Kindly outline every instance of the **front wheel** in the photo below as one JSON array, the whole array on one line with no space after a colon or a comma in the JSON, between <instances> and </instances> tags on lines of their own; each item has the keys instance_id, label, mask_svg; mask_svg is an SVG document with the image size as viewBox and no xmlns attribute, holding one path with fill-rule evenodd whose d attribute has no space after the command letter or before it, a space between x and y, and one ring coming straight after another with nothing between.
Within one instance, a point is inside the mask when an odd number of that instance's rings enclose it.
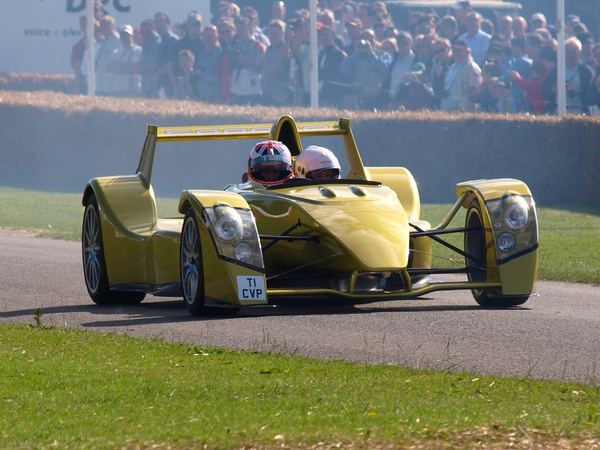
<instances>
[{"instance_id":1,"label":"front wheel","mask_svg":"<svg viewBox=\"0 0 600 450\"><path fill-rule=\"evenodd\" d=\"M139 292L114 291L110 289L109 285L104 252L100 218L97 202L93 194L86 201L82 229L82 255L84 276L87 290L92 300L99 305L132 304L140 303L145 298L145 293Z\"/></svg>"},{"instance_id":2,"label":"front wheel","mask_svg":"<svg viewBox=\"0 0 600 450\"><path fill-rule=\"evenodd\" d=\"M467 273L469 281L481 282L486 281L488 268L487 259L487 243L481 207L478 200L474 198L467 209L467 213L465 225L468 230L465 234L465 252L470 256L466 258ZM472 289L472 294L476 302L483 307L502 308L516 306L523 304L528 300L529 296L503 296L500 289L496 288L482 288L478 289Z\"/></svg>"}]
</instances>

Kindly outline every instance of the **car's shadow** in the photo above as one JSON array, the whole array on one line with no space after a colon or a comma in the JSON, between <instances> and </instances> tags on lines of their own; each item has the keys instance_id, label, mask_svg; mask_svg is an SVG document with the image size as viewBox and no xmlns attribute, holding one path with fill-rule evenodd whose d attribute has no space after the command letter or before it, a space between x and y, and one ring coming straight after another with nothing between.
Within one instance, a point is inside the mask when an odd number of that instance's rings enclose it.
<instances>
[{"instance_id":1,"label":"car's shadow","mask_svg":"<svg viewBox=\"0 0 600 450\"><path fill-rule=\"evenodd\" d=\"M83 304L33 308L0 312L0 318L7 319L30 316L34 323L36 316L45 326L52 326L56 315L87 313L97 318L104 317L108 320L94 320L80 323L84 327L94 328L105 327L120 327L174 323L178 322L239 320L246 318L291 316L342 315L386 313L413 313L417 312L486 311L494 310L494 308L485 308L475 304L471 305L442 304L442 300L430 297L420 297L416 299L397 300L400 304L390 305L391 301L362 303L326 298L316 299L278 299L277 304L257 307L244 307L236 314L207 315L193 316L187 311L181 299L150 299L136 305L101 306L93 304ZM526 306L507 309L514 311L529 310Z\"/></svg>"}]
</instances>

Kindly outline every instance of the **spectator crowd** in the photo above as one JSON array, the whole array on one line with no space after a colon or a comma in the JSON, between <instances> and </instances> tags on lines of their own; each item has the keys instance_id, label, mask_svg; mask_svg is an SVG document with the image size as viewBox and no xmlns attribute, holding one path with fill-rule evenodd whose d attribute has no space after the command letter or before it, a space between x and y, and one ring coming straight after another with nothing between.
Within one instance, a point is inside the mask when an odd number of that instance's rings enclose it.
<instances>
[{"instance_id":1,"label":"spectator crowd","mask_svg":"<svg viewBox=\"0 0 600 450\"><path fill-rule=\"evenodd\" d=\"M410 13L408 29L397 29L384 2L360 3L354 1L324 0L319 2L317 22L319 89L320 105L346 109L476 111L504 113L554 114L557 107L557 41L543 13L535 13L529 18L506 15L496 25L473 9L469 1L457 1L452 8L452 14L442 17L432 14ZM128 24L117 25L114 18L106 13L100 1L94 3L94 52L96 94L108 96L189 99L211 103L282 106L308 106L310 102L310 76L311 70L309 16L308 9L288 13L284 1L272 2L271 13L263 29L257 11L251 6L241 9L232 1L220 1L209 23L196 11L190 12L182 23L173 23L167 13L159 11L136 27ZM578 16L570 15L565 24L565 56L567 111L576 114L596 114L600 101L600 45ZM87 93L87 53L85 36L72 47L71 62L80 92ZM84 14L80 19L80 26L85 31L87 20Z\"/></svg>"}]
</instances>

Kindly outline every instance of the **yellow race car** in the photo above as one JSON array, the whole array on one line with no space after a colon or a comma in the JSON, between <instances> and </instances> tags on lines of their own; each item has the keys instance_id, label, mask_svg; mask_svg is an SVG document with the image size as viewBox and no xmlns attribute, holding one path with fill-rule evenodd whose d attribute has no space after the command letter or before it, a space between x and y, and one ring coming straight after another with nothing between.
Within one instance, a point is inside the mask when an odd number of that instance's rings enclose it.
<instances>
[{"instance_id":1,"label":"yellow race car","mask_svg":"<svg viewBox=\"0 0 600 450\"><path fill-rule=\"evenodd\" d=\"M141 302L147 293L157 296L182 296L189 311L195 315L219 312L237 312L241 307L277 304L277 297L337 297L359 302L408 298L440 290L471 290L478 304L490 307L508 307L523 304L535 290L538 253L538 227L534 200L528 187L517 179L470 180L456 185L457 201L440 224L434 227L421 218L420 201L415 179L404 167L364 167L348 119L320 122L295 122L291 116L282 116L273 124L222 126L161 127L150 125L135 175L94 178L86 186L83 197L84 212L82 234L83 266L87 290L95 304L109 305ZM285 143L295 159L303 152L305 139L332 137L342 140L348 169L340 179L317 180L294 178L278 185L258 189L249 183L229 185L224 189L190 189L181 191L177 213L170 217L159 217L152 180L155 158L162 144L192 140L198 153L211 141L271 139ZM433 249L442 246L456 253L461 267L435 267ZM464 226L449 227L461 210L465 213Z\"/></svg>"}]
</instances>

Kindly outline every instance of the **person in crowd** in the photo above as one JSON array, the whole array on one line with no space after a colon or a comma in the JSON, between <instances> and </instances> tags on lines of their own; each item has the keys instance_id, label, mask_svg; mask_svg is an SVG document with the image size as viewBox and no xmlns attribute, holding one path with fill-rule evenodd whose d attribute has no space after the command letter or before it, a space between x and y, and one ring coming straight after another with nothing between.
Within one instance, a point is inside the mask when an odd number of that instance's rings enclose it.
<instances>
[{"instance_id":1,"label":"person in crowd","mask_svg":"<svg viewBox=\"0 0 600 450\"><path fill-rule=\"evenodd\" d=\"M160 42L156 51L156 70L153 76L153 80L157 93L162 90L167 98L173 98L174 94L173 87L176 81L171 78L173 73L169 67L169 63L171 56L175 51L174 47L179 39L177 35L171 31L171 23L169 15L165 12L160 11L155 13L153 23L155 31L160 36Z\"/></svg>"},{"instance_id":2,"label":"person in crowd","mask_svg":"<svg viewBox=\"0 0 600 450\"><path fill-rule=\"evenodd\" d=\"M391 63L385 78L382 83L382 97L383 105L389 110L397 109L400 105L397 95L399 88L406 76L405 73L410 73L413 63L417 61L416 55L412 50L412 37L407 31L401 31L397 39L398 47L398 52L395 58Z\"/></svg>"},{"instance_id":3,"label":"person in crowd","mask_svg":"<svg viewBox=\"0 0 600 450\"><path fill-rule=\"evenodd\" d=\"M513 33L513 37L526 37L528 30L528 26L527 22L525 18L520 16L513 17L512 29Z\"/></svg>"},{"instance_id":4,"label":"person in crowd","mask_svg":"<svg viewBox=\"0 0 600 450\"><path fill-rule=\"evenodd\" d=\"M341 70L344 75L344 79L348 82L350 88L344 97L344 107L351 109L357 109L372 110L380 108L381 96L381 85L391 63L392 59L391 55L385 52L376 52L369 41L365 40L360 40L355 47L355 51L347 57L341 65Z\"/></svg>"},{"instance_id":5,"label":"person in crowd","mask_svg":"<svg viewBox=\"0 0 600 450\"><path fill-rule=\"evenodd\" d=\"M80 94L87 94L87 82L82 72L82 63L86 47L86 27L87 21L85 15L81 15L79 19L80 30L81 30L83 34L81 38L73 45L70 59L72 68L75 74L76 84L76 91Z\"/></svg>"},{"instance_id":6,"label":"person in crowd","mask_svg":"<svg viewBox=\"0 0 600 450\"><path fill-rule=\"evenodd\" d=\"M376 18L373 22L372 26L372 30L374 33L375 37L378 42L380 42L385 39L385 30L390 26L391 26L389 22L385 21L384 19Z\"/></svg>"},{"instance_id":7,"label":"person in crowd","mask_svg":"<svg viewBox=\"0 0 600 450\"><path fill-rule=\"evenodd\" d=\"M219 39L219 43L222 50L222 57L217 69L219 80L224 101L229 104L233 103L233 93L231 90L233 70L234 70L235 63L231 58L236 40L236 26L234 20L227 18L219 21L217 24Z\"/></svg>"},{"instance_id":8,"label":"person in crowd","mask_svg":"<svg viewBox=\"0 0 600 450\"><path fill-rule=\"evenodd\" d=\"M186 26L186 34L183 38L175 41L172 46L172 52L170 56L170 60L168 64L169 78L175 81L175 85L181 81L176 78L180 78L184 75L179 62L179 55L182 50L190 50L194 55L196 61L205 50L201 37L202 23L202 15L197 11L193 11L188 14L185 24Z\"/></svg>"},{"instance_id":9,"label":"person in crowd","mask_svg":"<svg viewBox=\"0 0 600 450\"><path fill-rule=\"evenodd\" d=\"M437 28L438 37L448 39L451 43L457 38L458 34L458 24L454 16L448 15L442 18Z\"/></svg>"},{"instance_id":10,"label":"person in crowd","mask_svg":"<svg viewBox=\"0 0 600 450\"><path fill-rule=\"evenodd\" d=\"M236 29L235 22L231 19L223 19L217 23L218 32L219 36L219 43L223 51L227 51L232 45L235 40L236 34Z\"/></svg>"},{"instance_id":11,"label":"person in crowd","mask_svg":"<svg viewBox=\"0 0 600 450\"><path fill-rule=\"evenodd\" d=\"M584 32L577 35L576 38L581 42L582 46L581 59L584 64L591 65L590 63L594 64L593 63L594 56L593 55L594 37L592 33L588 31L589 32Z\"/></svg>"},{"instance_id":12,"label":"person in crowd","mask_svg":"<svg viewBox=\"0 0 600 450\"><path fill-rule=\"evenodd\" d=\"M112 74L108 71L107 67L113 56L114 52L118 50L121 46L121 42L118 34L115 29L117 24L112 16L104 15L100 22L100 27L104 37L95 56L96 82L96 95L110 95L113 89L112 84L113 79Z\"/></svg>"},{"instance_id":13,"label":"person in crowd","mask_svg":"<svg viewBox=\"0 0 600 450\"><path fill-rule=\"evenodd\" d=\"M249 19L253 27L253 38L259 42L260 42L267 48L270 44L267 34L262 31L259 26L260 24L260 20L259 15L255 8L248 6L241 10L241 15Z\"/></svg>"},{"instance_id":14,"label":"person in crowd","mask_svg":"<svg viewBox=\"0 0 600 450\"><path fill-rule=\"evenodd\" d=\"M486 61L481 69L482 77L482 81L477 90L476 102L479 106L479 111L497 113L498 100L494 95L494 85L501 79L503 72L503 67L501 59Z\"/></svg>"},{"instance_id":15,"label":"person in crowd","mask_svg":"<svg viewBox=\"0 0 600 450\"><path fill-rule=\"evenodd\" d=\"M556 51L550 46L543 46L539 53L539 60L532 64L530 80L516 71L510 71L510 77L514 83L523 89L525 98L536 115L544 113L550 103L542 96L542 86L545 79L556 65Z\"/></svg>"},{"instance_id":16,"label":"person in crowd","mask_svg":"<svg viewBox=\"0 0 600 450\"><path fill-rule=\"evenodd\" d=\"M287 10L284 2L280 0L277 0L272 3L271 8L271 19L275 19L280 20L285 22L286 18Z\"/></svg>"},{"instance_id":17,"label":"person in crowd","mask_svg":"<svg viewBox=\"0 0 600 450\"><path fill-rule=\"evenodd\" d=\"M510 15L506 15L502 17L501 18L499 24L499 28L498 32L503 35L508 39L512 39L514 36L512 26L513 28L513 19Z\"/></svg>"},{"instance_id":18,"label":"person in crowd","mask_svg":"<svg viewBox=\"0 0 600 450\"><path fill-rule=\"evenodd\" d=\"M388 38L381 42L381 52L383 53L387 53L388 56L389 54L390 61L390 65L391 63L391 59L392 61L395 57L398 51L398 47L396 38Z\"/></svg>"},{"instance_id":19,"label":"person in crowd","mask_svg":"<svg viewBox=\"0 0 600 450\"><path fill-rule=\"evenodd\" d=\"M545 15L539 12L533 14L529 22L529 24L528 29L532 32L540 28L547 28L547 21Z\"/></svg>"},{"instance_id":20,"label":"person in crowd","mask_svg":"<svg viewBox=\"0 0 600 450\"><path fill-rule=\"evenodd\" d=\"M98 53L104 37L99 21L95 19L94 24L94 43L92 47L93 53L92 57L94 58ZM84 52L81 63L81 69L82 75L86 80L86 88L87 86L88 64L88 53L87 48Z\"/></svg>"},{"instance_id":21,"label":"person in crowd","mask_svg":"<svg viewBox=\"0 0 600 450\"><path fill-rule=\"evenodd\" d=\"M172 25L172 29L173 33L177 36L178 39L182 39L185 35L185 24L181 22L177 22Z\"/></svg>"},{"instance_id":22,"label":"person in crowd","mask_svg":"<svg viewBox=\"0 0 600 450\"><path fill-rule=\"evenodd\" d=\"M346 23L347 35L349 39L349 43L343 49L348 56L354 52L357 41L358 43L361 39L361 35L363 30L362 22L357 18Z\"/></svg>"},{"instance_id":23,"label":"person in crowd","mask_svg":"<svg viewBox=\"0 0 600 450\"><path fill-rule=\"evenodd\" d=\"M580 18L579 16L574 14L570 14L565 21L565 34L567 38L569 38L575 36L576 34L573 29L574 25L578 23L580 23Z\"/></svg>"},{"instance_id":24,"label":"person in crowd","mask_svg":"<svg viewBox=\"0 0 600 450\"><path fill-rule=\"evenodd\" d=\"M513 81L512 86L511 99L512 97L512 111L516 113L529 111L531 102L526 102L522 86L515 82L514 83L514 78L510 73L515 71L522 79L530 79L531 69L534 62L526 55L525 40L523 37L512 38L511 46L513 59L509 69L509 78Z\"/></svg>"},{"instance_id":25,"label":"person in crowd","mask_svg":"<svg viewBox=\"0 0 600 450\"><path fill-rule=\"evenodd\" d=\"M248 161L248 176L251 183L255 189L260 189L271 186L275 186L293 178L294 176L292 155L286 145L279 141L269 140L257 143L251 150Z\"/></svg>"},{"instance_id":26,"label":"person in crowd","mask_svg":"<svg viewBox=\"0 0 600 450\"><path fill-rule=\"evenodd\" d=\"M232 70L232 79L231 90L233 94L233 103L240 105L253 105L259 103L262 95L261 84L261 73L266 50L264 46L253 38L254 29L253 25L248 18L242 16L237 18L235 22L236 28L236 39L230 48L227 50Z\"/></svg>"},{"instance_id":27,"label":"person in crowd","mask_svg":"<svg viewBox=\"0 0 600 450\"><path fill-rule=\"evenodd\" d=\"M535 33L528 33L525 38L525 48L527 56L534 62L538 60L539 51L544 45L544 40L539 34Z\"/></svg>"},{"instance_id":28,"label":"person in crowd","mask_svg":"<svg viewBox=\"0 0 600 450\"><path fill-rule=\"evenodd\" d=\"M195 61L194 70L196 78L194 86L194 96L199 100L210 103L219 103L223 101L222 87L219 74L219 70L222 59L222 48L220 47L218 30L215 25L210 24L204 27L201 37L205 48L204 50Z\"/></svg>"},{"instance_id":29,"label":"person in crowd","mask_svg":"<svg viewBox=\"0 0 600 450\"><path fill-rule=\"evenodd\" d=\"M452 7L452 12L457 22L458 28L458 34L461 35L467 32L467 18L468 14L472 12L472 9L469 1L464 1L458 0Z\"/></svg>"},{"instance_id":30,"label":"person in crowd","mask_svg":"<svg viewBox=\"0 0 600 450\"><path fill-rule=\"evenodd\" d=\"M291 41L291 50L292 54L291 65L291 85L293 98L292 105L302 106L306 106L310 105L311 93L311 73L310 34L309 21L301 16L297 16L291 18L286 25L286 40ZM317 29L322 28L322 24L317 21Z\"/></svg>"},{"instance_id":31,"label":"person in crowd","mask_svg":"<svg viewBox=\"0 0 600 450\"><path fill-rule=\"evenodd\" d=\"M592 70L589 66L582 63L581 58L582 44L575 38L573 37L566 40L564 46L565 56L566 100L566 108L568 113L576 114L589 113L589 107L595 103L596 99L596 95L594 83L594 75ZM557 104L556 98L557 90L557 70L555 66L544 81L542 85L542 95L549 103L549 107L550 111L555 112Z\"/></svg>"},{"instance_id":32,"label":"person in crowd","mask_svg":"<svg viewBox=\"0 0 600 450\"><path fill-rule=\"evenodd\" d=\"M335 44L336 34L334 29L330 27L324 26L318 33L318 41L321 48L318 59L319 67L319 93L320 103L327 106L338 107L343 93L341 65L346 58L346 54Z\"/></svg>"},{"instance_id":33,"label":"person in crowd","mask_svg":"<svg viewBox=\"0 0 600 450\"><path fill-rule=\"evenodd\" d=\"M268 26L268 38L271 43L267 49L261 76L261 85L263 94L262 103L266 105L279 106L287 105L291 103L292 96L290 80L291 54L291 41L286 39L286 24L282 21L278 19L272 19Z\"/></svg>"},{"instance_id":34,"label":"person in crowd","mask_svg":"<svg viewBox=\"0 0 600 450\"><path fill-rule=\"evenodd\" d=\"M196 81L197 81L194 69L195 61L195 57L192 51L188 49L182 49L178 56L178 65L181 72L182 76L176 78L176 84L174 90L174 98L181 100L195 98Z\"/></svg>"},{"instance_id":35,"label":"person in crowd","mask_svg":"<svg viewBox=\"0 0 600 450\"><path fill-rule=\"evenodd\" d=\"M440 108L445 111L475 111L475 106L474 100L476 97L477 91L482 82L481 68L476 64L471 56L471 51L467 43L461 39L457 39L452 46L452 50L455 62L448 70L444 82L444 89L447 93L447 96L441 100Z\"/></svg>"},{"instance_id":36,"label":"person in crowd","mask_svg":"<svg viewBox=\"0 0 600 450\"><path fill-rule=\"evenodd\" d=\"M452 44L447 38L439 38L433 42L433 56L431 61L431 65L427 72L425 80L431 85L434 93L432 109L439 109L441 104L441 99L445 97L444 82L447 73L453 62Z\"/></svg>"},{"instance_id":37,"label":"person in crowd","mask_svg":"<svg viewBox=\"0 0 600 450\"><path fill-rule=\"evenodd\" d=\"M467 20L466 24L467 28L467 32L461 35L459 38L466 42L469 47L471 52L471 56L476 64L477 64L481 67L485 61L486 55L491 39L491 35L482 31L480 28L482 18L480 14L475 12L472 12L467 15Z\"/></svg>"},{"instance_id":38,"label":"person in crowd","mask_svg":"<svg viewBox=\"0 0 600 450\"><path fill-rule=\"evenodd\" d=\"M120 40L123 45L114 52L112 57L107 66L107 71L113 75L111 95L122 97L138 97L141 93L141 78L139 74L139 61L142 49L133 42L133 37L134 31L132 25L124 25L119 31Z\"/></svg>"},{"instance_id":39,"label":"person in crowd","mask_svg":"<svg viewBox=\"0 0 600 450\"><path fill-rule=\"evenodd\" d=\"M338 159L332 151L324 147L312 145L304 149L296 159L294 163L294 175L299 178L316 179L339 179L341 176L341 166Z\"/></svg>"},{"instance_id":40,"label":"person in crowd","mask_svg":"<svg viewBox=\"0 0 600 450\"><path fill-rule=\"evenodd\" d=\"M403 81L398 90L397 97L403 107L409 111L415 111L425 109L433 109L434 103L434 92L430 83L425 81L425 75L426 67L424 63L420 62L413 63L410 73L406 73Z\"/></svg>"},{"instance_id":41,"label":"person in crowd","mask_svg":"<svg viewBox=\"0 0 600 450\"><path fill-rule=\"evenodd\" d=\"M325 9L318 15L318 20L322 25L324 27L328 27L333 28L335 33L336 25L335 16L333 11L329 9ZM336 33L335 36L334 43L338 48L343 49L346 44L343 37Z\"/></svg>"},{"instance_id":42,"label":"person in crowd","mask_svg":"<svg viewBox=\"0 0 600 450\"><path fill-rule=\"evenodd\" d=\"M154 98L158 96L154 75L157 65L157 61L158 48L161 42L160 37L155 31L152 19L145 19L140 26L140 32L142 39L142 48L139 60L139 72L141 73L142 95L147 98Z\"/></svg>"}]
</instances>

